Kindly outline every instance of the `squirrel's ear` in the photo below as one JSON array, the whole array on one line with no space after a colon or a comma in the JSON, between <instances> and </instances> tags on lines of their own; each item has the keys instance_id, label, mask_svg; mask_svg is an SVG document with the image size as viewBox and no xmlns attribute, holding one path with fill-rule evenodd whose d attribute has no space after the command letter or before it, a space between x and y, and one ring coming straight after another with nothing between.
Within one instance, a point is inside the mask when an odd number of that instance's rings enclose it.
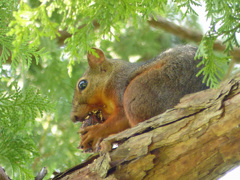
<instances>
[{"instance_id":1,"label":"squirrel's ear","mask_svg":"<svg viewBox=\"0 0 240 180\"><path fill-rule=\"evenodd\" d=\"M96 48L92 48L93 50L92 52L88 52L87 59L88 59L88 63L91 69L92 68L93 68L99 65L105 61L105 56L102 50Z\"/></svg>"}]
</instances>

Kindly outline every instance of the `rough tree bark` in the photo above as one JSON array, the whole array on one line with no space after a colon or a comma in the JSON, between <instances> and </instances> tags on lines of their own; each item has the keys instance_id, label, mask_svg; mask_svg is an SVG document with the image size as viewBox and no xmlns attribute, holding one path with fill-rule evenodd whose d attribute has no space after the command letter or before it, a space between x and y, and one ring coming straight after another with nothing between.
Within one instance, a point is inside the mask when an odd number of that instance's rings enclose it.
<instances>
[{"instance_id":1,"label":"rough tree bark","mask_svg":"<svg viewBox=\"0 0 240 180\"><path fill-rule=\"evenodd\" d=\"M125 180L158 179L162 180L169 179L169 180L176 179L190 180L195 179L217 179L229 170L240 164L240 73L230 80L224 81L218 89L212 89L185 96L178 105L162 114L142 123L135 127L104 139L102 143L103 150L99 154L95 154L83 163L55 176L54 180L60 179L62 180L103 179L112 180L121 179ZM113 149L112 144L118 144L118 148Z\"/></svg>"}]
</instances>

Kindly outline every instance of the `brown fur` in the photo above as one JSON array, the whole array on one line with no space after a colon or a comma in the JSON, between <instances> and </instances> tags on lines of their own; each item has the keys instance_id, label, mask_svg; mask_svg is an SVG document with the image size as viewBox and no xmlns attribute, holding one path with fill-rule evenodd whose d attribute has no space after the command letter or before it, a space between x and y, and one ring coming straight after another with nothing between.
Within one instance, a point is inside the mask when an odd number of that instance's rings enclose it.
<instances>
[{"instance_id":1,"label":"brown fur","mask_svg":"<svg viewBox=\"0 0 240 180\"><path fill-rule=\"evenodd\" d=\"M200 61L194 59L197 48L190 46L182 46L164 52L155 58L145 63L131 63L124 61L107 59L102 51L98 49L94 49L97 57L90 53L88 57L89 68L80 79L77 84L73 100L73 106L71 116L73 121L83 121L89 112L93 110L101 110L104 118L106 122L81 129L82 137L81 145L84 149L93 148L104 138L110 135L124 130L161 113L175 106L184 95L206 89L206 85L202 83L202 76L196 77L196 75L199 70L196 66ZM88 80L88 85L83 91L79 91L78 84L81 80Z\"/></svg>"}]
</instances>

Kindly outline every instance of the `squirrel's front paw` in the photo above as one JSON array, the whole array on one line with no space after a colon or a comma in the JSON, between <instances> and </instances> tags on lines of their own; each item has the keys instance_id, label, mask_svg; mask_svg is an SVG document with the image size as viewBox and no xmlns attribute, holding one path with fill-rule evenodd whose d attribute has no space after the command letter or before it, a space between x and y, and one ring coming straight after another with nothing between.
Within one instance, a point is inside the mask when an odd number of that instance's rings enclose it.
<instances>
[{"instance_id":1,"label":"squirrel's front paw","mask_svg":"<svg viewBox=\"0 0 240 180\"><path fill-rule=\"evenodd\" d=\"M100 124L98 124L96 125L90 126L79 130L79 132L81 135L81 142L79 147L85 151L85 152L89 152L93 151L95 152L100 150L100 142L102 141L103 137L101 129L102 129Z\"/></svg>"}]
</instances>

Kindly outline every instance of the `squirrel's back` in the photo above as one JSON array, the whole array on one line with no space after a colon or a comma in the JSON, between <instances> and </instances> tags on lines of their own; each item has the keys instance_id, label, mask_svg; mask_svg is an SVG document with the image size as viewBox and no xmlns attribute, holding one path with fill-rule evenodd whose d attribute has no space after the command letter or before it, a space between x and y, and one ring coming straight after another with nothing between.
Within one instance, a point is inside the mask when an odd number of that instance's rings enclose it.
<instances>
[{"instance_id":1,"label":"squirrel's back","mask_svg":"<svg viewBox=\"0 0 240 180\"><path fill-rule=\"evenodd\" d=\"M140 121L138 120L143 121L161 113L162 113L168 109L173 107L179 102L180 98L187 94L207 89L207 86L202 82L203 76L196 77L196 75L202 67L197 67L197 65L200 61L194 59L197 50L198 49L192 46L182 46L180 47L172 48L162 53L158 56L144 64L133 73L129 80L129 83L126 89L124 96L124 107L127 115L129 119L134 119L132 124L136 124Z\"/></svg>"}]
</instances>

